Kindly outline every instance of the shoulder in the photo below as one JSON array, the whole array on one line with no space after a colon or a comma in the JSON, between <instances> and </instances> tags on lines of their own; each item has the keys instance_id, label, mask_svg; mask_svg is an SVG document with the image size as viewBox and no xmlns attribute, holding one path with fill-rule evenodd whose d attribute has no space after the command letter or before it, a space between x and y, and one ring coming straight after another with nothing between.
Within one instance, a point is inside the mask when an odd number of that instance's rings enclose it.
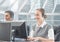
<instances>
[{"instance_id":1,"label":"shoulder","mask_svg":"<svg viewBox=\"0 0 60 42\"><path fill-rule=\"evenodd\" d=\"M46 24L46 27L49 29L53 29L53 26L50 24Z\"/></svg>"}]
</instances>

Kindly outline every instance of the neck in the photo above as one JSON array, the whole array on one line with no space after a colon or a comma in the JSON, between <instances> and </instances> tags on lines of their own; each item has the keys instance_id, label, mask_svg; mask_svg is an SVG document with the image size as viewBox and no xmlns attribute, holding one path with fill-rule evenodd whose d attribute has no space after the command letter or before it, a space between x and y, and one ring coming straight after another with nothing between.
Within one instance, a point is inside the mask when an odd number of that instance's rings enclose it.
<instances>
[{"instance_id":1,"label":"neck","mask_svg":"<svg viewBox=\"0 0 60 42\"><path fill-rule=\"evenodd\" d=\"M12 19L8 19L5 21L12 21Z\"/></svg>"},{"instance_id":2,"label":"neck","mask_svg":"<svg viewBox=\"0 0 60 42\"><path fill-rule=\"evenodd\" d=\"M38 26L40 26L43 22L45 20L42 19L37 21Z\"/></svg>"}]
</instances>

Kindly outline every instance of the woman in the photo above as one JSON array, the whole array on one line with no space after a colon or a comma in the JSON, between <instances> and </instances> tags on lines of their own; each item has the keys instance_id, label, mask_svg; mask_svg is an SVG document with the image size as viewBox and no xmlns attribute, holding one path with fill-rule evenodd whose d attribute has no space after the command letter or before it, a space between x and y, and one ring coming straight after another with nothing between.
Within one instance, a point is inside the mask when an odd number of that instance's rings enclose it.
<instances>
[{"instance_id":1,"label":"woman","mask_svg":"<svg viewBox=\"0 0 60 42\"><path fill-rule=\"evenodd\" d=\"M35 13L35 17L37 21L37 24L34 25L32 29L28 38L28 40L32 41L33 42L54 42L54 32L52 26L46 23L45 19L46 17L45 13L44 15L45 12L43 8L39 8L41 9L36 9ZM32 36L32 34L33 34L33 35Z\"/></svg>"}]
</instances>

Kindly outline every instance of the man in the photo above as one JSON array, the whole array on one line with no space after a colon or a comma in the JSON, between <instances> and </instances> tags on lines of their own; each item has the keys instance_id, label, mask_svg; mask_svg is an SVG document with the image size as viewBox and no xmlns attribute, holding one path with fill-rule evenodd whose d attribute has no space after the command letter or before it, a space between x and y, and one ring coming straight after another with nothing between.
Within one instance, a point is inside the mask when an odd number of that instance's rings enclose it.
<instances>
[{"instance_id":1,"label":"man","mask_svg":"<svg viewBox=\"0 0 60 42\"><path fill-rule=\"evenodd\" d=\"M12 21L14 17L14 12L12 11L5 11L5 20L8 21Z\"/></svg>"},{"instance_id":2,"label":"man","mask_svg":"<svg viewBox=\"0 0 60 42\"><path fill-rule=\"evenodd\" d=\"M39 8L41 9L36 9L35 13L35 17L37 21L37 24L34 25L27 40L29 40L33 42L54 42L54 32L52 26L48 24L45 20L46 17L45 12L43 8Z\"/></svg>"}]
</instances>

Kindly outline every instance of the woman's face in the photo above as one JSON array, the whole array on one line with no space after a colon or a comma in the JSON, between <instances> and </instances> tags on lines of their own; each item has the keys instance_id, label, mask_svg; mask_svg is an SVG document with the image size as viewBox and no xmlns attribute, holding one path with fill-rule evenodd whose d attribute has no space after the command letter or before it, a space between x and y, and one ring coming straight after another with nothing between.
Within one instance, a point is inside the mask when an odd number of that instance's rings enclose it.
<instances>
[{"instance_id":1,"label":"woman's face","mask_svg":"<svg viewBox=\"0 0 60 42\"><path fill-rule=\"evenodd\" d=\"M35 18L36 20L40 20L44 17L42 17L42 13L38 10L36 10L35 13Z\"/></svg>"}]
</instances>

